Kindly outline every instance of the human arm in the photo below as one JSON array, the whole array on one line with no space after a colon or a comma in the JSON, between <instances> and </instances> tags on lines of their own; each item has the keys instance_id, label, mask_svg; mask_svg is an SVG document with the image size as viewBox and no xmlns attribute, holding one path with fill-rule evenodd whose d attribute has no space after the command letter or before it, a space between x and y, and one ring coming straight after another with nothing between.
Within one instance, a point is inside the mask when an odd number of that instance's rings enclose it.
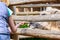
<instances>
[{"instance_id":1,"label":"human arm","mask_svg":"<svg viewBox=\"0 0 60 40\"><path fill-rule=\"evenodd\" d=\"M17 30L17 29L19 26L24 24L24 22L20 22L20 23L16 25L15 26L14 21L12 17L12 13L13 13L8 7L8 14L9 12L8 17L9 15L8 23L10 27L9 30L11 33L15 33Z\"/></svg>"},{"instance_id":2,"label":"human arm","mask_svg":"<svg viewBox=\"0 0 60 40\"><path fill-rule=\"evenodd\" d=\"M19 26L24 24L24 22L20 22L19 24L15 25L13 19L11 15L9 18L9 23L10 29L9 29L11 33L15 33L17 30L17 29Z\"/></svg>"}]
</instances>

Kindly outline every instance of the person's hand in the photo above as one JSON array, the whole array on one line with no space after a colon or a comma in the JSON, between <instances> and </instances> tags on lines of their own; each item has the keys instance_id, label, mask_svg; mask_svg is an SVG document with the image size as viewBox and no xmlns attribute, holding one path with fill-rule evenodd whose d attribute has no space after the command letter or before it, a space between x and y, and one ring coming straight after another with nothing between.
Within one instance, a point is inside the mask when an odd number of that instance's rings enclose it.
<instances>
[{"instance_id":1,"label":"person's hand","mask_svg":"<svg viewBox=\"0 0 60 40\"><path fill-rule=\"evenodd\" d=\"M20 22L19 25L22 25L26 22Z\"/></svg>"},{"instance_id":2,"label":"person's hand","mask_svg":"<svg viewBox=\"0 0 60 40\"><path fill-rule=\"evenodd\" d=\"M17 24L16 27L20 27L19 26L24 24L26 22L21 22Z\"/></svg>"}]
</instances>

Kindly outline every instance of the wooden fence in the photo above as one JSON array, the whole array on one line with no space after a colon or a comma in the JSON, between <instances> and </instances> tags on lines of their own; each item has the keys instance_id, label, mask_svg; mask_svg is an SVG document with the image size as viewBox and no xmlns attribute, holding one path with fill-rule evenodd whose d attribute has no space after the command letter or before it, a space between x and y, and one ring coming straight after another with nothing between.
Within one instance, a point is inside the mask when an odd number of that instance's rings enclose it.
<instances>
[{"instance_id":1,"label":"wooden fence","mask_svg":"<svg viewBox=\"0 0 60 40\"><path fill-rule=\"evenodd\" d=\"M45 10L45 7L49 6L50 7L60 7L60 4L30 4L30 1L31 2L35 2L37 1L35 0L29 0L31 1L25 0L27 1L20 0L22 1L18 0L10 0L11 5L9 6L13 8L10 9L13 9L14 13L13 17L14 21L22 21L35 22L39 22L43 21L41 22L48 21L60 21L60 14L59 13L55 14L47 15L40 15L41 12L40 11L41 9L37 11L39 12L34 12L33 8L36 7L42 7L40 8L44 7ZM32 29L26 28L28 29L22 29L18 28L16 34L15 33L13 39L15 40L19 40L18 37L18 35L25 35L33 37L46 38L56 39L60 39L60 32L58 31L44 30L36 29ZM56 2L56 0L46 0L48 1L44 0L44 2ZM24 12L16 12L19 11L15 9L17 8L22 8L23 10L22 11ZM29 4L21 5L17 5L19 4L23 4L24 3L29 3ZM26 8L29 8L30 9L28 13L26 10ZM40 0L36 0L39 1L42 1ZM12 7L12 5L13 5L13 6ZM38 15L35 15L36 14ZM25 16L22 16L23 15ZM33 17L33 15L34 15L34 16Z\"/></svg>"}]
</instances>

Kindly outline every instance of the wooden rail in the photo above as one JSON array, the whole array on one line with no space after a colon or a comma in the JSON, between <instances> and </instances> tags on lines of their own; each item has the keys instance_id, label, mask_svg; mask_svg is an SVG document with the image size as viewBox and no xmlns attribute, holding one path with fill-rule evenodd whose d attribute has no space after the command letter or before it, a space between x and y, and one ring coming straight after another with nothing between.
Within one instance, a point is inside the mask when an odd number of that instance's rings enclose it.
<instances>
[{"instance_id":1,"label":"wooden rail","mask_svg":"<svg viewBox=\"0 0 60 40\"><path fill-rule=\"evenodd\" d=\"M38 14L39 16L40 12L16 12L16 14L23 15L37 15Z\"/></svg>"},{"instance_id":2,"label":"wooden rail","mask_svg":"<svg viewBox=\"0 0 60 40\"><path fill-rule=\"evenodd\" d=\"M34 29L22 28L18 28L16 34L19 35L19 34L23 35L27 35L35 37L43 38L47 38L56 39L60 39L60 31L56 31L52 30L53 31L49 30L46 30Z\"/></svg>"},{"instance_id":3,"label":"wooden rail","mask_svg":"<svg viewBox=\"0 0 60 40\"><path fill-rule=\"evenodd\" d=\"M42 15L30 16L15 16L14 14L13 18L14 20L19 21L37 21L35 22L39 21L37 22L42 21L60 21L60 14L51 14L49 15Z\"/></svg>"},{"instance_id":4,"label":"wooden rail","mask_svg":"<svg viewBox=\"0 0 60 40\"><path fill-rule=\"evenodd\" d=\"M45 2L56 2L56 0L9 0L10 4L11 5L15 5L20 4L29 3L34 2L32 3L37 2L42 2L40 3Z\"/></svg>"},{"instance_id":5,"label":"wooden rail","mask_svg":"<svg viewBox=\"0 0 60 40\"><path fill-rule=\"evenodd\" d=\"M60 4L26 4L24 5L19 5L16 7L60 7Z\"/></svg>"}]
</instances>

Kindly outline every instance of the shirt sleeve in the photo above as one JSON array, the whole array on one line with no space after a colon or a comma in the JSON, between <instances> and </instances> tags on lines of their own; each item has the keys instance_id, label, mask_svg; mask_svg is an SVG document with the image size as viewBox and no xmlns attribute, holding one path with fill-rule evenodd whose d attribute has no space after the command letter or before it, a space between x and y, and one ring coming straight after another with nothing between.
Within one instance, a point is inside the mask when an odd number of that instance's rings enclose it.
<instances>
[{"instance_id":1,"label":"shirt sleeve","mask_svg":"<svg viewBox=\"0 0 60 40\"><path fill-rule=\"evenodd\" d=\"M8 16L11 16L13 12L11 9L7 8L8 12Z\"/></svg>"}]
</instances>

